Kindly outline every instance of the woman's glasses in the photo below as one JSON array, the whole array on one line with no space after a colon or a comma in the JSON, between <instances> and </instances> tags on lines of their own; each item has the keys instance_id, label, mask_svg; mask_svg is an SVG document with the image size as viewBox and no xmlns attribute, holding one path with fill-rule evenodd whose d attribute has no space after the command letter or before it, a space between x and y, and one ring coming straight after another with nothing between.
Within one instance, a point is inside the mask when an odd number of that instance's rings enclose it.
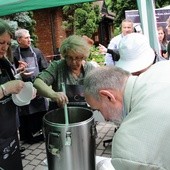
<instances>
[{"instance_id":1,"label":"woman's glasses","mask_svg":"<svg viewBox=\"0 0 170 170\"><path fill-rule=\"evenodd\" d=\"M81 57L76 57L74 58L69 56L65 58L67 59L66 60L70 62L76 61L77 62L81 62L83 59L83 57L79 58Z\"/></svg>"}]
</instances>

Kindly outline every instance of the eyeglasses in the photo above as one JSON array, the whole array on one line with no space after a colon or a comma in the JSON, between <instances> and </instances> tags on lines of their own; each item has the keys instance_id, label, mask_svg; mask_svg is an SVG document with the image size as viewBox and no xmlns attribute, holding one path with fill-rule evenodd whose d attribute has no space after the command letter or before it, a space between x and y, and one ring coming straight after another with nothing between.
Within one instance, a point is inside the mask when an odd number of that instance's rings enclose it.
<instances>
[{"instance_id":1,"label":"eyeglasses","mask_svg":"<svg viewBox=\"0 0 170 170\"><path fill-rule=\"evenodd\" d=\"M70 62L76 61L77 62L81 62L83 59L83 57L79 58L80 57L76 57L74 58L69 56L65 58L67 59L66 60Z\"/></svg>"}]
</instances>

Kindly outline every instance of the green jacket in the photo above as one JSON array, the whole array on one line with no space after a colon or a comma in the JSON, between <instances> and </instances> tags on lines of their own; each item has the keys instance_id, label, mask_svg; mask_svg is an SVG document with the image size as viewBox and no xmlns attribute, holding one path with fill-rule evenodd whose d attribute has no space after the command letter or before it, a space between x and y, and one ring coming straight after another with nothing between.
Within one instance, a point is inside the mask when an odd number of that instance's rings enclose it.
<instances>
[{"instance_id":1,"label":"green jacket","mask_svg":"<svg viewBox=\"0 0 170 170\"><path fill-rule=\"evenodd\" d=\"M90 70L94 69L94 65L89 62L86 62L82 68L82 72L79 78L76 81L75 79L69 71L69 69L67 65L65 60L64 59L51 62L48 68L42 71L38 76L38 78L42 79L47 85L51 85L54 91L62 91L61 84L62 83L64 82L65 84L74 85L83 85L83 80L85 76Z\"/></svg>"}]
</instances>

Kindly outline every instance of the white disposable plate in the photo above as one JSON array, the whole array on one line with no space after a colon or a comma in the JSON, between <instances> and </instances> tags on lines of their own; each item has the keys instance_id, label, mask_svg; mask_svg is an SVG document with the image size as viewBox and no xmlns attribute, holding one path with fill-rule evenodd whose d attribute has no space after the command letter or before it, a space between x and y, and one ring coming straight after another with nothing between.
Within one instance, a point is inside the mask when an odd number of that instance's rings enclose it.
<instances>
[{"instance_id":1,"label":"white disposable plate","mask_svg":"<svg viewBox=\"0 0 170 170\"><path fill-rule=\"evenodd\" d=\"M25 68L26 73L27 72L31 72L35 70L35 67L27 67L29 68Z\"/></svg>"}]
</instances>

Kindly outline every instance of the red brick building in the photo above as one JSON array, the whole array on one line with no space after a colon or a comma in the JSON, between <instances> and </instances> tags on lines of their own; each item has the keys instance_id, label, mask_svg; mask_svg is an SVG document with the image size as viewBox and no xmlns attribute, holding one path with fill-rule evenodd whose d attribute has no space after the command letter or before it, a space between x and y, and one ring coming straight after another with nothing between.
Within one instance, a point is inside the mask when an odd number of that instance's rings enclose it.
<instances>
[{"instance_id":1,"label":"red brick building","mask_svg":"<svg viewBox=\"0 0 170 170\"><path fill-rule=\"evenodd\" d=\"M37 47L41 49L41 50L45 56L53 55L57 54L62 41L68 36L64 29L62 27L62 17L63 19L62 12L62 7L54 7L56 8L51 8L38 10L34 11L34 18L36 21L36 35L38 36ZM98 30L94 35L93 38L95 42L97 46L99 42L100 43L106 46L110 40L110 39L112 35L113 15L112 17L107 11L103 0L101 0L97 2L100 8L103 17Z\"/></svg>"},{"instance_id":2,"label":"red brick building","mask_svg":"<svg viewBox=\"0 0 170 170\"><path fill-rule=\"evenodd\" d=\"M66 35L66 34L63 28L62 27L62 12L61 8L58 7L56 8L43 9L34 11L34 18L36 21L36 35L38 36L37 47L41 49L45 56L50 55L57 54L62 41L65 39Z\"/></svg>"}]
</instances>

